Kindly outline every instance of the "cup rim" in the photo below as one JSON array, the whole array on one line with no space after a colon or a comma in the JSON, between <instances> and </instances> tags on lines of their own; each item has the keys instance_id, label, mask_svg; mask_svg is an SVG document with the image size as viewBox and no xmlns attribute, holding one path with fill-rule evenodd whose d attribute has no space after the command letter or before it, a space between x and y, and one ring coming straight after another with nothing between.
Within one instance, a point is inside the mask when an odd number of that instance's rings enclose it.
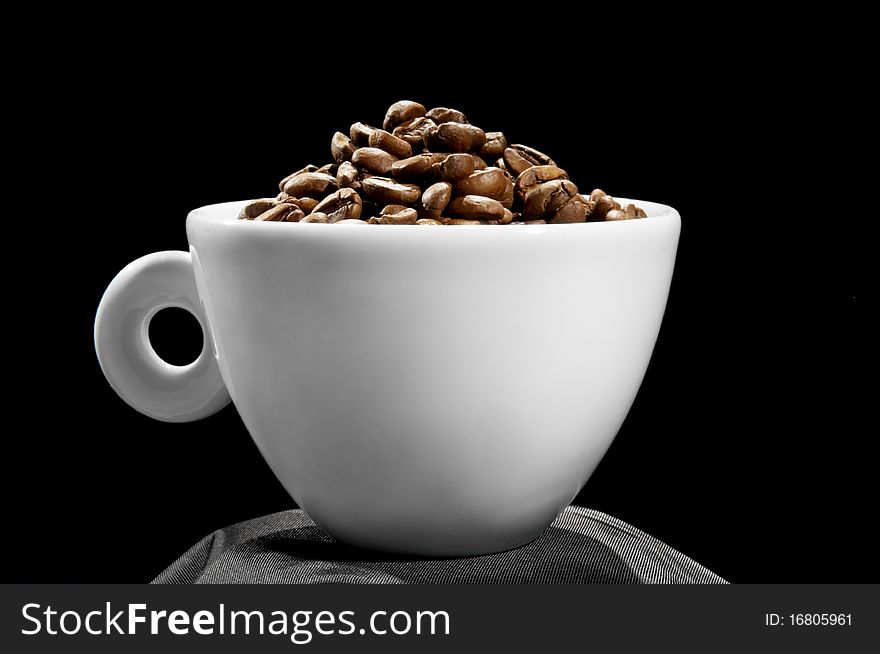
<instances>
[{"instance_id":1,"label":"cup rim","mask_svg":"<svg viewBox=\"0 0 880 654\"><path fill-rule=\"evenodd\" d=\"M632 203L644 209L647 214L647 218L616 221L600 221L577 223L551 224L497 225L457 225L446 231L484 231L489 229L507 232L516 231L527 231L531 233L548 231L594 229L601 225L603 229L609 229L613 225L629 229L636 225L655 224L658 219L678 218L680 214L672 207L661 203L613 196L622 205ZM237 224L249 229L273 229L290 230L295 223L287 223L268 221L239 220L238 215L242 208L254 199L209 204L196 208L189 212L189 219L215 224ZM420 225L381 225L381 231L394 230L409 230L425 227ZM309 229L322 230L335 225L321 223L307 223ZM293 227L296 231L302 227Z\"/></svg>"}]
</instances>

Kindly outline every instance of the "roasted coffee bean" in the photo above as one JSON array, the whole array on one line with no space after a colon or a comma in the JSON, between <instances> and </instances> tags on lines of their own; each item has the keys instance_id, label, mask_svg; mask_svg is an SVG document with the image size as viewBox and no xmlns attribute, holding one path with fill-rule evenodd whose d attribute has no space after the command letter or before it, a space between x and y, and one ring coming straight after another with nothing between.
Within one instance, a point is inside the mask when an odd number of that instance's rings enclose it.
<instances>
[{"instance_id":1,"label":"roasted coffee bean","mask_svg":"<svg viewBox=\"0 0 880 654\"><path fill-rule=\"evenodd\" d=\"M407 206L399 204L388 204L383 207L379 214L380 216L383 215L397 213L409 208Z\"/></svg>"},{"instance_id":2,"label":"roasted coffee bean","mask_svg":"<svg viewBox=\"0 0 880 654\"><path fill-rule=\"evenodd\" d=\"M479 220L471 219L447 218L443 219L443 225L480 225L484 223Z\"/></svg>"},{"instance_id":3,"label":"roasted coffee bean","mask_svg":"<svg viewBox=\"0 0 880 654\"><path fill-rule=\"evenodd\" d=\"M336 132L331 139L331 153L334 160L337 164L351 160L353 154L356 148L348 136L340 132Z\"/></svg>"},{"instance_id":4,"label":"roasted coffee bean","mask_svg":"<svg viewBox=\"0 0 880 654\"><path fill-rule=\"evenodd\" d=\"M283 192L286 185L292 178L301 174L306 173L313 172L317 171L318 167L312 164L308 164L308 165L294 172L282 179L279 183L279 190Z\"/></svg>"},{"instance_id":5,"label":"roasted coffee bean","mask_svg":"<svg viewBox=\"0 0 880 654\"><path fill-rule=\"evenodd\" d=\"M575 195L554 213L549 223L553 224L568 223L577 223L584 222L590 213L590 207L582 201L579 195Z\"/></svg>"},{"instance_id":6,"label":"roasted coffee bean","mask_svg":"<svg viewBox=\"0 0 880 654\"><path fill-rule=\"evenodd\" d=\"M613 203L613 208L616 210L622 210L622 208L620 204L617 200L614 200Z\"/></svg>"},{"instance_id":7,"label":"roasted coffee bean","mask_svg":"<svg viewBox=\"0 0 880 654\"><path fill-rule=\"evenodd\" d=\"M394 136L390 133L384 130L375 129L370 135L368 143L370 147L374 147L379 148L387 152L400 159L407 158L412 156L412 149L410 144L406 141Z\"/></svg>"},{"instance_id":8,"label":"roasted coffee bean","mask_svg":"<svg viewBox=\"0 0 880 654\"><path fill-rule=\"evenodd\" d=\"M458 181L455 185L455 191L457 195L478 195L495 199L501 200L509 182L509 178L500 169L492 167L480 171L476 171L467 177Z\"/></svg>"},{"instance_id":9,"label":"roasted coffee bean","mask_svg":"<svg viewBox=\"0 0 880 654\"><path fill-rule=\"evenodd\" d=\"M394 204L411 205L419 200L421 193L420 186L401 183L389 178L375 176L362 181L362 191L372 200L381 204Z\"/></svg>"},{"instance_id":10,"label":"roasted coffee bean","mask_svg":"<svg viewBox=\"0 0 880 654\"><path fill-rule=\"evenodd\" d=\"M629 216L623 210L612 209L606 214L605 219L607 221L611 221L626 220L634 218L634 216Z\"/></svg>"},{"instance_id":11,"label":"roasted coffee bean","mask_svg":"<svg viewBox=\"0 0 880 654\"><path fill-rule=\"evenodd\" d=\"M415 224L418 219L418 215L416 210L412 208L405 208L395 213L387 213L369 219L369 224Z\"/></svg>"},{"instance_id":12,"label":"roasted coffee bean","mask_svg":"<svg viewBox=\"0 0 880 654\"><path fill-rule=\"evenodd\" d=\"M395 178L403 180L416 179L422 177L432 170L430 169L434 163L434 158L430 153L426 154L422 153L396 162L391 166L391 173Z\"/></svg>"},{"instance_id":13,"label":"roasted coffee bean","mask_svg":"<svg viewBox=\"0 0 880 654\"><path fill-rule=\"evenodd\" d=\"M503 219L505 210L499 201L486 197L474 195L467 195L453 199L449 204L448 209L449 213L455 217L473 220L499 220Z\"/></svg>"},{"instance_id":14,"label":"roasted coffee bean","mask_svg":"<svg viewBox=\"0 0 880 654\"><path fill-rule=\"evenodd\" d=\"M518 175L515 185L515 193L520 199L524 198L527 191L532 187L541 183L558 179L568 179L567 173L563 170L555 166L545 165L536 165L528 168Z\"/></svg>"},{"instance_id":15,"label":"roasted coffee bean","mask_svg":"<svg viewBox=\"0 0 880 654\"><path fill-rule=\"evenodd\" d=\"M537 219L554 213L573 197L577 194L577 188L570 180L559 179L539 184L530 188L526 194L523 205L523 216L528 219Z\"/></svg>"},{"instance_id":16,"label":"roasted coffee bean","mask_svg":"<svg viewBox=\"0 0 880 654\"><path fill-rule=\"evenodd\" d=\"M305 172L291 178L286 184L283 191L292 196L299 197L306 197L323 198L327 193L335 191L337 187L335 177L329 175L325 173L313 172Z\"/></svg>"},{"instance_id":17,"label":"roasted coffee bean","mask_svg":"<svg viewBox=\"0 0 880 654\"><path fill-rule=\"evenodd\" d=\"M327 215L323 213L319 212L313 212L305 217L299 222L304 223L328 223L329 219Z\"/></svg>"},{"instance_id":18,"label":"roasted coffee bean","mask_svg":"<svg viewBox=\"0 0 880 654\"><path fill-rule=\"evenodd\" d=\"M304 213L308 214L313 211L318 202L318 200L308 197L303 198L299 198L294 204L300 207L300 208Z\"/></svg>"},{"instance_id":19,"label":"roasted coffee bean","mask_svg":"<svg viewBox=\"0 0 880 654\"><path fill-rule=\"evenodd\" d=\"M306 214L307 214L314 209L318 202L316 199L308 197L296 198L282 192L276 199L276 201L295 205L301 209Z\"/></svg>"},{"instance_id":20,"label":"roasted coffee bean","mask_svg":"<svg viewBox=\"0 0 880 654\"><path fill-rule=\"evenodd\" d=\"M506 138L502 132L487 132L486 135L487 140L480 150L480 155L484 157L500 157L508 146Z\"/></svg>"},{"instance_id":21,"label":"roasted coffee bean","mask_svg":"<svg viewBox=\"0 0 880 654\"><path fill-rule=\"evenodd\" d=\"M591 193L589 197L590 200L595 203L596 202L603 197L607 195L603 190L599 189L594 189Z\"/></svg>"},{"instance_id":22,"label":"roasted coffee bean","mask_svg":"<svg viewBox=\"0 0 880 654\"><path fill-rule=\"evenodd\" d=\"M474 161L474 171L480 170L484 170L488 167L486 161L479 156L474 154L470 154Z\"/></svg>"},{"instance_id":23,"label":"roasted coffee bean","mask_svg":"<svg viewBox=\"0 0 880 654\"><path fill-rule=\"evenodd\" d=\"M614 199L605 194L597 195L595 191L591 195L591 199L594 203L593 211L591 216L593 220L601 221L606 220L607 214L614 209Z\"/></svg>"},{"instance_id":24,"label":"roasted coffee bean","mask_svg":"<svg viewBox=\"0 0 880 654\"><path fill-rule=\"evenodd\" d=\"M486 136L482 129L466 123L454 122L445 122L426 132L426 144L433 149L451 152L462 153L478 151L486 141Z\"/></svg>"},{"instance_id":25,"label":"roasted coffee bean","mask_svg":"<svg viewBox=\"0 0 880 654\"><path fill-rule=\"evenodd\" d=\"M510 224L514 218L514 214L509 209L505 208L503 218L499 222L499 224Z\"/></svg>"},{"instance_id":26,"label":"roasted coffee bean","mask_svg":"<svg viewBox=\"0 0 880 654\"><path fill-rule=\"evenodd\" d=\"M417 225L438 225L442 226L444 223L438 220L429 218L425 218L423 219L419 219L414 223Z\"/></svg>"},{"instance_id":27,"label":"roasted coffee bean","mask_svg":"<svg viewBox=\"0 0 880 654\"><path fill-rule=\"evenodd\" d=\"M273 208L279 203L274 200L268 199L259 199L251 202L241 209L238 218L242 220L252 220L267 211Z\"/></svg>"},{"instance_id":28,"label":"roasted coffee bean","mask_svg":"<svg viewBox=\"0 0 880 654\"><path fill-rule=\"evenodd\" d=\"M432 109L425 114L427 118L431 119L438 124L449 122L468 123L468 121L463 113L457 110L444 107L437 107Z\"/></svg>"},{"instance_id":29,"label":"roasted coffee bean","mask_svg":"<svg viewBox=\"0 0 880 654\"><path fill-rule=\"evenodd\" d=\"M253 220L258 221L291 222L297 222L304 217L304 213L297 207L291 204L279 204L274 207L262 213Z\"/></svg>"},{"instance_id":30,"label":"roasted coffee bean","mask_svg":"<svg viewBox=\"0 0 880 654\"><path fill-rule=\"evenodd\" d=\"M318 168L315 172L320 173L328 174L335 177L338 169L338 164L333 163L331 164L326 164Z\"/></svg>"},{"instance_id":31,"label":"roasted coffee bean","mask_svg":"<svg viewBox=\"0 0 880 654\"><path fill-rule=\"evenodd\" d=\"M350 139L356 147L368 146L369 136L375 128L359 122L355 122L350 128Z\"/></svg>"},{"instance_id":32,"label":"roasted coffee bean","mask_svg":"<svg viewBox=\"0 0 880 654\"><path fill-rule=\"evenodd\" d=\"M314 211L324 213L328 216L329 222L334 223L350 218L360 218L362 213L362 201L359 195L354 189L348 188L343 188L330 195L329 195L316 206Z\"/></svg>"},{"instance_id":33,"label":"roasted coffee bean","mask_svg":"<svg viewBox=\"0 0 880 654\"><path fill-rule=\"evenodd\" d=\"M383 122L383 130L390 131L399 125L426 115L426 108L419 103L407 100L403 100L394 103L390 106L385 115Z\"/></svg>"},{"instance_id":34,"label":"roasted coffee bean","mask_svg":"<svg viewBox=\"0 0 880 654\"><path fill-rule=\"evenodd\" d=\"M390 171L393 164L397 159L395 156L381 149L373 147L360 147L353 154L352 161L355 165L377 174L382 175L387 175Z\"/></svg>"},{"instance_id":35,"label":"roasted coffee bean","mask_svg":"<svg viewBox=\"0 0 880 654\"><path fill-rule=\"evenodd\" d=\"M454 182L467 177L474 172L474 160L471 155L462 153L456 153L448 155L441 163L433 164L432 172L439 180L449 182Z\"/></svg>"},{"instance_id":36,"label":"roasted coffee bean","mask_svg":"<svg viewBox=\"0 0 880 654\"><path fill-rule=\"evenodd\" d=\"M496 167L504 171L509 173L509 171L504 161L503 157L500 157L495 163L495 167Z\"/></svg>"},{"instance_id":37,"label":"roasted coffee bean","mask_svg":"<svg viewBox=\"0 0 880 654\"><path fill-rule=\"evenodd\" d=\"M435 122L429 118L425 117L420 117L402 124L393 129L392 134L408 143L415 149L420 149L424 144L424 138L426 131L437 126Z\"/></svg>"},{"instance_id":38,"label":"roasted coffee bean","mask_svg":"<svg viewBox=\"0 0 880 654\"><path fill-rule=\"evenodd\" d=\"M510 209L512 208L515 200L514 183L513 179L507 171L502 170L502 173L507 181L506 186L500 197L498 198L504 207Z\"/></svg>"},{"instance_id":39,"label":"roasted coffee bean","mask_svg":"<svg viewBox=\"0 0 880 654\"><path fill-rule=\"evenodd\" d=\"M422 196L422 205L425 211L432 217L439 217L447 206L451 198L452 188L451 184L444 182L438 182L428 187L424 192Z\"/></svg>"},{"instance_id":40,"label":"roasted coffee bean","mask_svg":"<svg viewBox=\"0 0 880 654\"><path fill-rule=\"evenodd\" d=\"M341 163L337 171L336 179L338 188L360 188L360 183L358 180L358 172L354 165L348 161Z\"/></svg>"},{"instance_id":41,"label":"roasted coffee bean","mask_svg":"<svg viewBox=\"0 0 880 654\"><path fill-rule=\"evenodd\" d=\"M347 219L341 220L334 224L339 225L350 224L354 225L357 224L362 225L366 225L369 223L365 220L357 219Z\"/></svg>"},{"instance_id":42,"label":"roasted coffee bean","mask_svg":"<svg viewBox=\"0 0 880 654\"><path fill-rule=\"evenodd\" d=\"M548 165L555 166L555 162L548 156L530 147L518 144L513 144L504 150L503 158L507 168L513 175L518 175L528 168L534 165Z\"/></svg>"}]
</instances>

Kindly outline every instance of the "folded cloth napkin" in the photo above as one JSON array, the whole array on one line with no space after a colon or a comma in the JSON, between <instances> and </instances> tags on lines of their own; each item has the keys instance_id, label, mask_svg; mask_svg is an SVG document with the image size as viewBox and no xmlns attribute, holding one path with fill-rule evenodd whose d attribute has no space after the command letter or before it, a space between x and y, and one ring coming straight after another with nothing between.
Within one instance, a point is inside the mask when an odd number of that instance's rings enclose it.
<instances>
[{"instance_id":1,"label":"folded cloth napkin","mask_svg":"<svg viewBox=\"0 0 880 654\"><path fill-rule=\"evenodd\" d=\"M152 582L160 584L200 583L651 583L726 583L722 578L655 538L615 518L591 509L568 506L538 539L520 548L493 554L470 557L440 558L413 557L364 550L340 544L323 531L301 510L290 510L243 522L217 531L201 540L175 561Z\"/></svg>"}]
</instances>

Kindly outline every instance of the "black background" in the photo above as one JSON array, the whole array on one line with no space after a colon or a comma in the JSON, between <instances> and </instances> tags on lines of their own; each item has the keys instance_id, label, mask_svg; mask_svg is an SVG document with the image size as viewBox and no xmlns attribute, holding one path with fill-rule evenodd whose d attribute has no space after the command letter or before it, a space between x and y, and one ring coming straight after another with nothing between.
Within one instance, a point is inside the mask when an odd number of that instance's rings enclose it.
<instances>
[{"instance_id":1,"label":"black background","mask_svg":"<svg viewBox=\"0 0 880 654\"><path fill-rule=\"evenodd\" d=\"M539 42L507 40L473 66L460 50L438 51L422 60L384 53L370 66L370 51L334 48L297 39L283 55L243 61L244 42L233 30L208 49L174 53L158 33L147 40L81 41L46 68L20 70L32 116L8 128L28 146L21 158L20 215L6 244L17 263L9 274L8 367L15 390L7 396L4 549L16 558L1 581L148 581L200 537L227 524L294 506L254 447L233 406L201 422L178 425L155 422L131 410L108 386L94 357L93 316L105 286L126 263L151 251L187 248L184 224L187 211L202 204L271 195L279 178L309 162L326 163L331 135L358 120L376 125L391 102L403 98L462 109L475 124L548 152L582 188L671 204L681 212L683 228L668 308L649 370L629 416L603 462L575 501L631 522L734 582L878 581L861 521L874 511L875 431L870 421L863 235L853 186L836 186L842 160L819 153L829 138L813 75L822 71L782 53L747 60L741 48L707 34L670 44L621 33L613 49L570 37L545 56L532 55ZM174 359L197 347L187 321L164 316L155 329L156 345ZM860 120L852 114L833 138L843 138Z\"/></svg>"}]
</instances>

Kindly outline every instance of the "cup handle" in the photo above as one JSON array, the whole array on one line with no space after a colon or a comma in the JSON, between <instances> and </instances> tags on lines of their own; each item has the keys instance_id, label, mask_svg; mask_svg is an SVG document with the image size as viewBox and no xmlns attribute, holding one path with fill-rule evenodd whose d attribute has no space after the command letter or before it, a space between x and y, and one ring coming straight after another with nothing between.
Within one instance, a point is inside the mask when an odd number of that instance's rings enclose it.
<instances>
[{"instance_id":1,"label":"cup handle","mask_svg":"<svg viewBox=\"0 0 880 654\"><path fill-rule=\"evenodd\" d=\"M120 397L140 412L155 419L168 422L189 422L209 416L222 408L231 400L216 362L210 331L199 302L190 253L181 251L165 251L147 255L132 262L119 272L105 291L96 314L94 338L97 357L107 380ZM151 319L160 310L168 307L180 307L190 312L201 324L203 335L203 348L196 360L185 366L170 365L159 357L150 343L148 330Z\"/></svg>"}]
</instances>

